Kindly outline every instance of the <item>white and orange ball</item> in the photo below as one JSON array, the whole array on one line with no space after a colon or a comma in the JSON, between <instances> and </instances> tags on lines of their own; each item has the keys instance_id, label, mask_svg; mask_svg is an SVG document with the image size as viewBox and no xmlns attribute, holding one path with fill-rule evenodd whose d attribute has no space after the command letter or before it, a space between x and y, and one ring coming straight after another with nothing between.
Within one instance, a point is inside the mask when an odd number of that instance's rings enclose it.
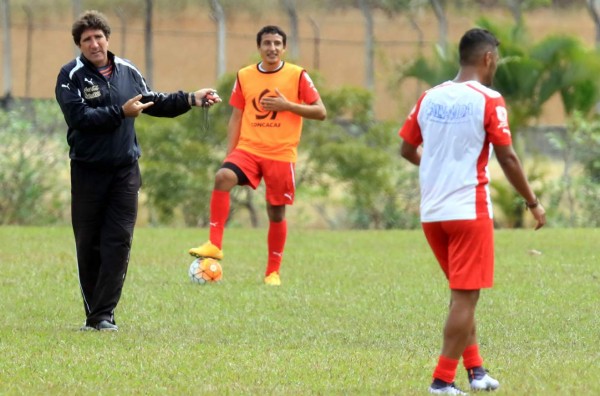
<instances>
[{"instance_id":1,"label":"white and orange ball","mask_svg":"<svg viewBox=\"0 0 600 396\"><path fill-rule=\"evenodd\" d=\"M196 258L191 264L189 268L188 274L191 281L195 283L202 284L212 283L220 281L223 273L222 268L220 264L217 260L210 258Z\"/></svg>"}]
</instances>

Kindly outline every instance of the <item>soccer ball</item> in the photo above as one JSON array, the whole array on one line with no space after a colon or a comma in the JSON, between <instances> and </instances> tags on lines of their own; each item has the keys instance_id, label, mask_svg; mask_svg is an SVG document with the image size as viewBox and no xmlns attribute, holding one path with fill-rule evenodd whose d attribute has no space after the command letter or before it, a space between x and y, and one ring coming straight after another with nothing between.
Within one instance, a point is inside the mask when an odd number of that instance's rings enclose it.
<instances>
[{"instance_id":1,"label":"soccer ball","mask_svg":"<svg viewBox=\"0 0 600 396\"><path fill-rule=\"evenodd\" d=\"M214 259L210 258L197 258L190 265L188 273L190 280L194 283L202 284L218 282L222 277L222 268L218 261Z\"/></svg>"}]
</instances>

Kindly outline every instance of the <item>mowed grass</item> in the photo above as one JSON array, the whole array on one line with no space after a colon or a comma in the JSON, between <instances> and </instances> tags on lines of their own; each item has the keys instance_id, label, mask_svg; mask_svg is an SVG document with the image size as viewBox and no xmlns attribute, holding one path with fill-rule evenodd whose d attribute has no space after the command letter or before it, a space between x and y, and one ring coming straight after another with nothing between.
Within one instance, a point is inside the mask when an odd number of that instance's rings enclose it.
<instances>
[{"instance_id":1,"label":"mowed grass","mask_svg":"<svg viewBox=\"0 0 600 396\"><path fill-rule=\"evenodd\" d=\"M448 299L447 285L420 231L290 231L282 272L283 287L275 288L262 285L266 251L266 230L227 229L225 237L224 279L220 284L203 286L190 283L186 274L191 261L186 249L205 240L207 230L137 228L128 276L116 315L119 333L78 332L84 318L77 277L71 228L27 228L1 227L0 232L0 306L0 394L113 395L281 394L286 395L426 395L441 344L441 335ZM480 342L486 365L502 383L498 395L600 395L600 307L599 230L501 230L496 233L496 283L493 289L482 292L477 314ZM466 374L459 368L457 384L466 389ZM543 254L529 255L531 248Z\"/></svg>"}]
</instances>

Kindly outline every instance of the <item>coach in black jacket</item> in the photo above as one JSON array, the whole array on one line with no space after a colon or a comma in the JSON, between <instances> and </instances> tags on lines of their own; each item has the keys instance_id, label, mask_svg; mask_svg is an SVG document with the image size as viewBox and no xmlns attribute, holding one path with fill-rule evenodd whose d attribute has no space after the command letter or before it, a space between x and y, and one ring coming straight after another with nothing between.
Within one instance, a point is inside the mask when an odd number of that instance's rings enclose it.
<instances>
[{"instance_id":1,"label":"coach in black jacket","mask_svg":"<svg viewBox=\"0 0 600 396\"><path fill-rule=\"evenodd\" d=\"M184 113L197 104L209 106L220 101L213 89L207 88L189 93L179 92L167 94L152 92L136 67L128 61L120 58L108 51L110 28L104 15L96 11L85 11L72 26L72 33L75 44L81 49L81 55L61 68L57 81L55 94L68 126L67 139L70 149L71 169L72 221L76 244L79 278L87 320L81 330L118 331L114 318L114 311L119 301L126 274L137 212L138 194L141 182L138 160L141 154L134 127L135 118L143 112L157 117L175 117Z\"/></svg>"}]
</instances>

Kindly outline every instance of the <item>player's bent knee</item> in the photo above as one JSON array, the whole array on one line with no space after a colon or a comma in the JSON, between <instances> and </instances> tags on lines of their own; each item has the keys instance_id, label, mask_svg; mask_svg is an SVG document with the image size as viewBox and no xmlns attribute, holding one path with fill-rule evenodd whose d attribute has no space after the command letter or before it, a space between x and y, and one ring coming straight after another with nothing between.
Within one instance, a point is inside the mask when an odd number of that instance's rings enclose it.
<instances>
[{"instance_id":1,"label":"player's bent knee","mask_svg":"<svg viewBox=\"0 0 600 396\"><path fill-rule=\"evenodd\" d=\"M218 190L228 191L232 189L238 183L238 179L236 174L231 170L226 168L222 168L217 171L215 177L214 188Z\"/></svg>"}]
</instances>

